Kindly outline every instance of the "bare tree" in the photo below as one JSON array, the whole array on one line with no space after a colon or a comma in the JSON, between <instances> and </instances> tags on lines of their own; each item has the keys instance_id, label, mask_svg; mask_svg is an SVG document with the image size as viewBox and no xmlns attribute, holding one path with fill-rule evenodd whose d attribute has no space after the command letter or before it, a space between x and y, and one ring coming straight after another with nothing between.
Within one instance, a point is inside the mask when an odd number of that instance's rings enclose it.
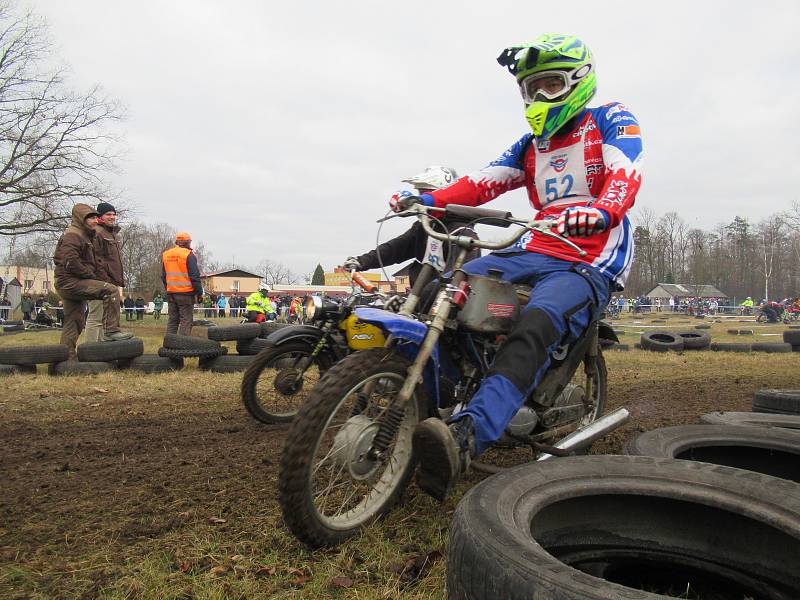
<instances>
[{"instance_id":1,"label":"bare tree","mask_svg":"<svg viewBox=\"0 0 800 600\"><path fill-rule=\"evenodd\" d=\"M301 277L293 272L285 265L268 260L263 260L256 266L255 273L260 274L269 286L273 286L277 284L295 284L299 282Z\"/></svg>"},{"instance_id":2,"label":"bare tree","mask_svg":"<svg viewBox=\"0 0 800 600\"><path fill-rule=\"evenodd\" d=\"M94 202L113 199L103 180L104 175L113 170L118 140L109 128L119 117L119 106L94 87L86 93L75 93L67 87L64 69L52 70L46 64L52 53L44 23L30 13L19 16L14 2L0 1L0 236L15 236L41 232L54 232L63 228L75 201Z\"/></svg>"}]
</instances>

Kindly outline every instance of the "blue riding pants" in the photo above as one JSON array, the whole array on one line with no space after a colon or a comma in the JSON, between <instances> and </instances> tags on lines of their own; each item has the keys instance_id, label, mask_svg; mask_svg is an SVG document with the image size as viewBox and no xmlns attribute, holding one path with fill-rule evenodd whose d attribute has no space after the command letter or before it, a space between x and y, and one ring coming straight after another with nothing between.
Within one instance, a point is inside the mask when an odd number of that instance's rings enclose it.
<instances>
[{"instance_id":1,"label":"blue riding pants","mask_svg":"<svg viewBox=\"0 0 800 600\"><path fill-rule=\"evenodd\" d=\"M457 419L467 414L471 416L475 425L476 447L478 455L499 438L528 395L536 388L550 363L550 354L555 347L576 340L607 304L610 292L611 280L590 265L565 261L545 255L531 252L494 253L466 263L462 269L469 274L487 275L490 269L502 270L502 280L533 286L529 301L523 310L520 320L499 349L488 375L465 409L452 418Z\"/></svg>"}]
</instances>

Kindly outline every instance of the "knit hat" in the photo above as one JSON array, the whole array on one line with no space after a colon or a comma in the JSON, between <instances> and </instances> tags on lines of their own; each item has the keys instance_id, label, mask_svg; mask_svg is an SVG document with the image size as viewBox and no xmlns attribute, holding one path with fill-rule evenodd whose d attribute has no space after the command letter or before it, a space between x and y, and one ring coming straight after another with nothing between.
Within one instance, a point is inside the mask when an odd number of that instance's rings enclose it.
<instances>
[{"instance_id":1,"label":"knit hat","mask_svg":"<svg viewBox=\"0 0 800 600\"><path fill-rule=\"evenodd\" d=\"M107 213L112 212L116 214L116 210L114 206L106 202L102 202L97 205L97 212L101 217Z\"/></svg>"}]
</instances>

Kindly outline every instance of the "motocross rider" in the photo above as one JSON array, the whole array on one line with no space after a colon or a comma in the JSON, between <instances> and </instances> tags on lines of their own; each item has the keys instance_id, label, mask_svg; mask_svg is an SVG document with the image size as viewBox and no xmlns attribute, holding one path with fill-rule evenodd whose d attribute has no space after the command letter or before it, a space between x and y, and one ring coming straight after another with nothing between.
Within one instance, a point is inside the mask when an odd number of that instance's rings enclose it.
<instances>
[{"instance_id":1,"label":"motocross rider","mask_svg":"<svg viewBox=\"0 0 800 600\"><path fill-rule=\"evenodd\" d=\"M452 417L449 425L434 417L419 423L413 435L414 452L422 461L416 478L421 489L442 501L473 458L495 442L549 367L551 350L578 338L606 305L612 290L622 290L633 256L633 231L625 212L633 205L641 180L642 143L638 121L625 105L614 102L595 108L586 108L596 89L595 61L588 47L575 36L546 33L528 44L506 48L496 60L514 75L523 97L526 118L532 130L485 168L461 178L445 189L424 193L417 198L390 199L390 206L400 211L415 201L440 208L451 203L474 206L489 202L503 193L525 186L538 219L554 219L559 234L569 237L587 254L583 255L554 237L528 233L513 247L472 261L462 268L469 274L487 275L490 269L502 270L504 280L533 286L529 301L514 328L500 346L486 378L465 409Z\"/></svg>"},{"instance_id":2,"label":"motocross rider","mask_svg":"<svg viewBox=\"0 0 800 600\"><path fill-rule=\"evenodd\" d=\"M270 290L266 282L262 281L257 291L250 294L246 299L246 304L247 318L249 322L254 322L259 323L268 319L269 315L273 314L275 310L268 295Z\"/></svg>"},{"instance_id":3,"label":"motocross rider","mask_svg":"<svg viewBox=\"0 0 800 600\"><path fill-rule=\"evenodd\" d=\"M364 271L381 267L381 260L384 266L397 264L413 258L415 262L409 267L409 282L412 287L423 265L432 256L439 260L445 270L449 270L456 253L449 251L449 247L436 240L430 240L419 222L415 222L406 232L380 245L375 249L355 257L351 256L342 263L342 268L346 270ZM442 189L453 183L458 177L456 170L450 167L433 165L426 168L423 172L402 181L409 184L415 189L417 194ZM468 226L468 222L449 218L442 222L451 233L462 227ZM392 195L392 201L396 203L404 198L413 197L412 191L402 190ZM480 249L475 249L469 254L468 259L480 257ZM463 235L475 235L465 231ZM434 228L439 229L434 221Z\"/></svg>"}]
</instances>

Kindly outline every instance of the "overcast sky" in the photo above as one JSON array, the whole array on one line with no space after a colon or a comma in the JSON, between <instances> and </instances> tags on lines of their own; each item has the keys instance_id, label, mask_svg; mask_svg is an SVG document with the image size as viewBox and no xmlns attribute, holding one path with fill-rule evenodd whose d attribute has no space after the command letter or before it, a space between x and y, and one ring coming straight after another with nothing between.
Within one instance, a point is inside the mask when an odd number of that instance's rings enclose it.
<instances>
[{"instance_id":1,"label":"overcast sky","mask_svg":"<svg viewBox=\"0 0 800 600\"><path fill-rule=\"evenodd\" d=\"M636 203L660 213L675 209L692 225L708 229L739 214L755 221L800 199L796 191L800 153L800 1L551 2L519 1L288 2L242 1L109 2L105 0L22 0L47 21L60 58L71 67L74 86L83 90L96 83L126 106L125 137L128 149L118 184L142 221L165 221L203 241L216 259L253 267L263 257L283 263L299 273L309 273L319 261L327 270L348 256L374 248L378 225L392 191L403 187L401 180L433 164L453 165L461 175L486 165L528 130L515 80L494 60L504 47L525 42L544 32L574 33L588 44L596 57L599 91L591 105L622 100L640 120L645 150L643 185ZM520 217L531 213L524 192L517 191L492 201L493 208L509 208ZM381 236L385 240L412 223L395 220L385 226Z\"/></svg>"}]
</instances>

